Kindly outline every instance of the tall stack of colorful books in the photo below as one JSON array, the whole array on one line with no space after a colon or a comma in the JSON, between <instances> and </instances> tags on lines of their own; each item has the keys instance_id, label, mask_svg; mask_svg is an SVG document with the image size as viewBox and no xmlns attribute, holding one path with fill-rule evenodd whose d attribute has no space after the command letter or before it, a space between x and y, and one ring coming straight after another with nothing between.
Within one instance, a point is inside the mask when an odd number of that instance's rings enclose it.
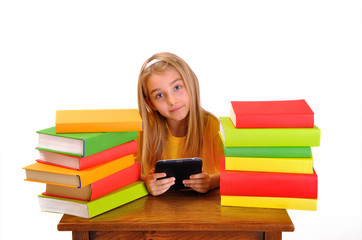
<instances>
[{"instance_id":1,"label":"tall stack of colorful books","mask_svg":"<svg viewBox=\"0 0 362 240\"><path fill-rule=\"evenodd\" d=\"M317 147L320 143L320 129L314 125L314 113L305 100L289 100L287 101L258 101L254 102L238 101L231 102L231 112L230 117L220 117L221 126L220 135L224 145L225 158L221 159L220 168L220 183L221 205L228 206L234 206L307 210L317 210L317 175L313 167L313 159L310 147Z\"/></svg>"},{"instance_id":2,"label":"tall stack of colorful books","mask_svg":"<svg viewBox=\"0 0 362 240\"><path fill-rule=\"evenodd\" d=\"M86 218L91 218L117 207L147 195L148 193L143 181L140 181L140 164L134 160L137 152L137 144L136 140L138 131L142 131L142 121L138 111L134 109L110 109L108 110L64 110L56 112L56 126L38 131L39 135L39 144L37 148L39 152L39 157L34 164L24 167L27 181L46 183L46 189L44 193L38 196L41 210L45 211L69 214Z\"/></svg>"}]
</instances>

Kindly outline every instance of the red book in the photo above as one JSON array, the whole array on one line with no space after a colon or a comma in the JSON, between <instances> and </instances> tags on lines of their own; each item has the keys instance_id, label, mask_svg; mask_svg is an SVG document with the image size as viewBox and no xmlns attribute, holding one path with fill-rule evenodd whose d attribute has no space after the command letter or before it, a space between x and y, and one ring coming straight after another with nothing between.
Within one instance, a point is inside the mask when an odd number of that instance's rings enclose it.
<instances>
[{"instance_id":1,"label":"red book","mask_svg":"<svg viewBox=\"0 0 362 240\"><path fill-rule=\"evenodd\" d=\"M139 180L140 178L141 167L139 162L135 162L135 164L129 167L109 176L95 182L89 185L82 188L74 188L63 186L48 184L46 186L46 192L43 193L43 195L47 195L57 197L67 198L85 201L91 201L103 196L116 190Z\"/></svg>"},{"instance_id":2,"label":"red book","mask_svg":"<svg viewBox=\"0 0 362 240\"><path fill-rule=\"evenodd\" d=\"M78 170L82 170L102 164L137 152L137 143L134 139L133 141L128 142L106 150L97 153L86 157L79 157L57 153L38 149L40 156L36 161L42 163L63 167Z\"/></svg>"},{"instance_id":3,"label":"red book","mask_svg":"<svg viewBox=\"0 0 362 240\"><path fill-rule=\"evenodd\" d=\"M221 157L220 166L220 195L245 196L277 197L296 198L302 198L317 199L318 186L317 175L315 170L313 174L302 174L282 173L260 172L233 171L225 170L225 159Z\"/></svg>"},{"instance_id":4,"label":"red book","mask_svg":"<svg viewBox=\"0 0 362 240\"><path fill-rule=\"evenodd\" d=\"M230 118L236 128L314 128L314 113L305 100L286 100L284 101L231 101L231 111Z\"/></svg>"}]
</instances>

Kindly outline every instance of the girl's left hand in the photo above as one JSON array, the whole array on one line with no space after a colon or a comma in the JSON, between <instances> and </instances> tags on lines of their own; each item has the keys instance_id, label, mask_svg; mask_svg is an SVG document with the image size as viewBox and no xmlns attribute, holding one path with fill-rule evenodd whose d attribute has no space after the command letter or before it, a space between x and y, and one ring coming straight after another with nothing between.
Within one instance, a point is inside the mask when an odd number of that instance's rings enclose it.
<instances>
[{"instance_id":1,"label":"girl's left hand","mask_svg":"<svg viewBox=\"0 0 362 240\"><path fill-rule=\"evenodd\" d=\"M209 191L211 184L211 179L209 174L205 172L201 172L203 173L195 174L190 176L190 179L182 181L184 182L182 183L186 186L184 187L189 187L194 190L201 193L205 193Z\"/></svg>"}]
</instances>

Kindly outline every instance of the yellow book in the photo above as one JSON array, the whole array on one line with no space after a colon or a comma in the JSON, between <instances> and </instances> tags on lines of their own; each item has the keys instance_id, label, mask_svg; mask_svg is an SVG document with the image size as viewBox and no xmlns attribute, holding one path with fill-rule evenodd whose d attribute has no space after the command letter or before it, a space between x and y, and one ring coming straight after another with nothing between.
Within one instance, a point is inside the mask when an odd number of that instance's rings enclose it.
<instances>
[{"instance_id":1,"label":"yellow book","mask_svg":"<svg viewBox=\"0 0 362 240\"><path fill-rule=\"evenodd\" d=\"M97 166L85 169L80 171L56 166L41 163L37 163L27 166L23 168L26 172L26 181L31 181L35 182L46 183L63 186L78 188L84 187L119 171L133 165L135 158L132 154Z\"/></svg>"},{"instance_id":2,"label":"yellow book","mask_svg":"<svg viewBox=\"0 0 362 240\"><path fill-rule=\"evenodd\" d=\"M270 172L291 173L309 174L313 174L313 157L309 158L261 158L239 157L225 157L225 170L244 171Z\"/></svg>"},{"instance_id":3,"label":"yellow book","mask_svg":"<svg viewBox=\"0 0 362 240\"><path fill-rule=\"evenodd\" d=\"M105 109L101 110L60 110L56 111L56 133L70 133L93 132L119 132L138 131L142 131L142 120L139 113L137 109Z\"/></svg>"},{"instance_id":4,"label":"yellow book","mask_svg":"<svg viewBox=\"0 0 362 240\"><path fill-rule=\"evenodd\" d=\"M221 195L221 205L224 206L252 207L263 208L291 209L298 210L304 210L317 211L317 199L292 198L268 197L241 196L233 196Z\"/></svg>"}]
</instances>

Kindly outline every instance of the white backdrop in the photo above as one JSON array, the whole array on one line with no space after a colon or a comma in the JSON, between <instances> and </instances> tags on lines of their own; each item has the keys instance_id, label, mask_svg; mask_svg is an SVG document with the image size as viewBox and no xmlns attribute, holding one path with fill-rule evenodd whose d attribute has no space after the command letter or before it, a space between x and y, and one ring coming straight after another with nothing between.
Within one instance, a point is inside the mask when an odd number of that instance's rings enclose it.
<instances>
[{"instance_id":1,"label":"white backdrop","mask_svg":"<svg viewBox=\"0 0 362 240\"><path fill-rule=\"evenodd\" d=\"M2 0L0 4L0 21L1 146L1 239L19 239L26 234L31 239L71 239L70 232L57 232L57 225L62 215L40 212L36 196L45 190L43 184L24 182L25 172L21 168L34 162L37 156L37 130L54 126L56 109L86 109L137 108L136 87L140 67L146 59L156 52L167 51L177 54L188 62L199 78L203 107L218 116L229 116L230 100L271 100L306 99L315 113L315 122L322 132L321 146L313 149L314 165L319 177L319 193L318 208L317 212L288 210L295 225L295 232L283 234L283 239L361 239L361 98L362 33L361 1L278 1L148 1L144 0L124 1L76 1Z\"/></svg>"}]
</instances>

